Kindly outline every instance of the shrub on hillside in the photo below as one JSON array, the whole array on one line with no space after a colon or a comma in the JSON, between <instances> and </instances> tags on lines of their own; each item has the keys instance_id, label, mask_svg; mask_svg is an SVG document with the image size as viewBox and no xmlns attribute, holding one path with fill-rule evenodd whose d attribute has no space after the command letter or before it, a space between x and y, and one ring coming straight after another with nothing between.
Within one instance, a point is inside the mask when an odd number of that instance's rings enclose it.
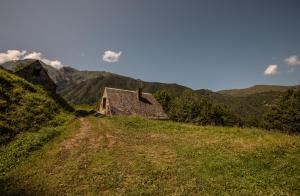
<instances>
[{"instance_id":1,"label":"shrub on hillside","mask_svg":"<svg viewBox=\"0 0 300 196\"><path fill-rule=\"evenodd\" d=\"M161 104L165 112L168 113L170 109L171 102L171 98L169 94L164 90L160 90L154 93L154 95L155 99Z\"/></svg>"},{"instance_id":2,"label":"shrub on hillside","mask_svg":"<svg viewBox=\"0 0 300 196\"><path fill-rule=\"evenodd\" d=\"M278 99L276 99L266 112L265 111L263 124L265 128L270 129L274 129L291 132L294 133L300 133L300 88L296 89L289 90L281 95Z\"/></svg>"},{"instance_id":3,"label":"shrub on hillside","mask_svg":"<svg viewBox=\"0 0 300 196\"><path fill-rule=\"evenodd\" d=\"M201 96L189 91L182 93L182 96L177 97L172 101L169 112L169 115L172 120L184 122L192 122L197 124L206 125L214 125L231 126L237 123L237 119L225 106L213 104L210 100L205 97Z\"/></svg>"}]
</instances>

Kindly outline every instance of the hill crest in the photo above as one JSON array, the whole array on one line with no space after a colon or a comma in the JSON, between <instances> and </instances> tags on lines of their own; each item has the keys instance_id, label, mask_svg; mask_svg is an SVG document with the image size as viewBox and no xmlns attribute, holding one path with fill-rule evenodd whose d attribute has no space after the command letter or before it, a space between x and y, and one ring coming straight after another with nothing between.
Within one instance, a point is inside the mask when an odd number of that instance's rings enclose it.
<instances>
[{"instance_id":1,"label":"hill crest","mask_svg":"<svg viewBox=\"0 0 300 196\"><path fill-rule=\"evenodd\" d=\"M265 85L261 84L259 85L255 85L247 88L241 89L232 89L217 91L219 93L224 95L237 96L246 96L255 94L259 93L272 92L283 92L289 89L299 86L299 85L292 86L274 85Z\"/></svg>"}]
</instances>

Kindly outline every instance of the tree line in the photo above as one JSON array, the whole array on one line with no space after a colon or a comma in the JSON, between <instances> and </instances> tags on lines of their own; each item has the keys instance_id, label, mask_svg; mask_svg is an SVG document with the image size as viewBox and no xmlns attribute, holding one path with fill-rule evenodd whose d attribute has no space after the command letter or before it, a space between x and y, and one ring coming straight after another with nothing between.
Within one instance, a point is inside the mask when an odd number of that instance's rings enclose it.
<instances>
[{"instance_id":1,"label":"tree line","mask_svg":"<svg viewBox=\"0 0 300 196\"><path fill-rule=\"evenodd\" d=\"M255 127L264 128L270 130L279 130L294 133L300 133L300 88L295 89L291 89L283 93L270 104L266 106L266 108L261 115L249 115L248 119L243 119L240 115L233 112L230 107L223 104L216 103L214 102L206 96L200 95L191 91L187 91L177 97L170 96L166 90L158 90L154 95L165 111L171 120L182 122L188 122L200 125L238 126ZM242 111L246 113L248 111Z\"/></svg>"}]
</instances>

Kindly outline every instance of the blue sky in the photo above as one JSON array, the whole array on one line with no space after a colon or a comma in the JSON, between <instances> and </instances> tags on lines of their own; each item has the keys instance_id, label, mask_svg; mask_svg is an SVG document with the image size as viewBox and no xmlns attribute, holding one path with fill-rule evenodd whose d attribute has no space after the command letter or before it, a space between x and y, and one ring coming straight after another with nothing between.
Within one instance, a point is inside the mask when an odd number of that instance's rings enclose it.
<instances>
[{"instance_id":1,"label":"blue sky","mask_svg":"<svg viewBox=\"0 0 300 196\"><path fill-rule=\"evenodd\" d=\"M194 89L204 88L214 90L233 88L242 88L257 84L278 84L283 85L300 84L300 0L157 0L47 0L0 0L0 62L17 55L16 58L37 57L55 65L67 65L82 70L103 70L133 77L148 81L176 83L188 86ZM21 54L11 52L7 50L18 50ZM106 53L106 58L102 59L105 51L112 51ZM26 53L21 52L26 49Z\"/></svg>"}]
</instances>

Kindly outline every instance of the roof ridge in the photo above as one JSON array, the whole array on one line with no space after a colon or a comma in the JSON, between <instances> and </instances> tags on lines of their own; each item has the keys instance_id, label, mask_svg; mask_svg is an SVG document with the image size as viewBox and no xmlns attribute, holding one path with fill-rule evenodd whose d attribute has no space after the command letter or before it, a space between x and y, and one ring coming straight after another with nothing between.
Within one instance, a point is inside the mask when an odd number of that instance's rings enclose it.
<instances>
[{"instance_id":1,"label":"roof ridge","mask_svg":"<svg viewBox=\"0 0 300 196\"><path fill-rule=\"evenodd\" d=\"M115 90L124 91L135 93L136 91L129 90L123 89L114 88L110 87L105 87L105 89L111 89ZM151 93L141 92L144 94L148 94L153 95Z\"/></svg>"}]
</instances>

